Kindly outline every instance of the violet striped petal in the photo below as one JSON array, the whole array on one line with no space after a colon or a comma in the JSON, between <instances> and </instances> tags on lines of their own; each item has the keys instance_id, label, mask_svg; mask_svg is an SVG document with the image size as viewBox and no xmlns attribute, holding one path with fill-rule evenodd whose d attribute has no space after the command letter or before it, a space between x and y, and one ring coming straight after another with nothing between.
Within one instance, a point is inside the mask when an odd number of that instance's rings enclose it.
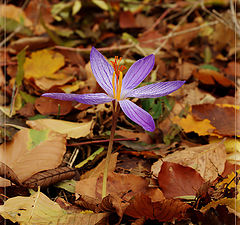
<instances>
[{"instance_id":1,"label":"violet striped petal","mask_svg":"<svg viewBox=\"0 0 240 225\"><path fill-rule=\"evenodd\" d=\"M105 90L108 95L113 96L112 78L114 70L112 67L105 58L98 50L93 47L92 48L90 55L90 60L92 71L99 85Z\"/></svg>"},{"instance_id":2,"label":"violet striped petal","mask_svg":"<svg viewBox=\"0 0 240 225\"><path fill-rule=\"evenodd\" d=\"M91 105L104 103L111 102L113 99L109 96L104 93L98 93L80 94L74 94L56 93L46 93L42 95L42 96L67 101L76 101L82 103Z\"/></svg>"},{"instance_id":3,"label":"violet striped petal","mask_svg":"<svg viewBox=\"0 0 240 225\"><path fill-rule=\"evenodd\" d=\"M127 93L125 97L129 97L146 98L154 98L164 96L169 94L175 91L181 87L185 82L186 81L171 81L167 82L161 82L148 85L138 88L131 90Z\"/></svg>"},{"instance_id":4,"label":"violet striped petal","mask_svg":"<svg viewBox=\"0 0 240 225\"><path fill-rule=\"evenodd\" d=\"M152 54L139 60L132 65L127 72L124 77L122 83L122 90L129 90L134 88L138 86L146 77L151 71L154 65L155 60L155 56Z\"/></svg>"},{"instance_id":5,"label":"violet striped petal","mask_svg":"<svg viewBox=\"0 0 240 225\"><path fill-rule=\"evenodd\" d=\"M124 113L133 121L144 128L145 130L153 132L155 129L155 124L153 119L151 115L147 112L129 100L123 100L119 101L120 106Z\"/></svg>"}]
</instances>

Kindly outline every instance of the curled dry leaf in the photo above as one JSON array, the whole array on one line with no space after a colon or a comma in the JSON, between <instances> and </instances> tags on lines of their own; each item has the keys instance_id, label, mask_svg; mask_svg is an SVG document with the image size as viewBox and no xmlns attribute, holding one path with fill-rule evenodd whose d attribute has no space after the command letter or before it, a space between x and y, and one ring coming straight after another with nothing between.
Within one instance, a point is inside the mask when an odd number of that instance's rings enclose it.
<instances>
[{"instance_id":1,"label":"curled dry leaf","mask_svg":"<svg viewBox=\"0 0 240 225\"><path fill-rule=\"evenodd\" d=\"M196 195L197 190L201 187L204 182L204 180L196 170L192 169L193 168L183 166L179 164L168 162L164 162L162 165L161 170L158 175L158 182L160 187L163 192L165 197L168 198L178 197L179 196Z\"/></svg>"},{"instance_id":2,"label":"curled dry leaf","mask_svg":"<svg viewBox=\"0 0 240 225\"><path fill-rule=\"evenodd\" d=\"M21 182L19 180L17 176L14 171L5 164L1 162L0 163L0 177L2 177L9 180L14 183L18 185L20 185Z\"/></svg>"},{"instance_id":3,"label":"curled dry leaf","mask_svg":"<svg viewBox=\"0 0 240 225\"><path fill-rule=\"evenodd\" d=\"M138 193L130 202L130 204L127 208L125 212L125 214L126 214L135 218L140 218L145 217L146 219L157 220L160 222L171 222L176 219L180 220L185 218L185 214L187 210L187 209L191 208L191 206L178 200L168 199L164 199L160 201L154 202L152 202L150 198L142 193Z\"/></svg>"},{"instance_id":4,"label":"curled dry leaf","mask_svg":"<svg viewBox=\"0 0 240 225\"><path fill-rule=\"evenodd\" d=\"M205 145L197 147L190 147L185 149L181 151L177 151L156 162L152 167L153 174L157 177L163 162L171 162L178 163L184 166L188 166L196 170L201 176L206 181L210 180L211 181L215 180L218 176L218 174L221 174L224 170L226 159L226 152L224 143L223 142Z\"/></svg>"},{"instance_id":5,"label":"curled dry leaf","mask_svg":"<svg viewBox=\"0 0 240 225\"><path fill-rule=\"evenodd\" d=\"M5 144L0 145L0 162L4 163L13 170L18 177L21 183L22 182L27 179L37 172L49 169L55 168L60 165L61 162L66 149L66 136L62 134L57 133L53 131L45 130L39 131L31 129L24 128L13 136L12 141Z\"/></svg>"},{"instance_id":6,"label":"curled dry leaf","mask_svg":"<svg viewBox=\"0 0 240 225\"><path fill-rule=\"evenodd\" d=\"M35 174L28 179L23 182L23 185L28 188L37 189L38 186L43 187L47 187L63 180L68 180L73 178L76 174L76 169L71 168L67 167L59 167L59 168L42 171L38 173Z\"/></svg>"},{"instance_id":7,"label":"curled dry leaf","mask_svg":"<svg viewBox=\"0 0 240 225\"><path fill-rule=\"evenodd\" d=\"M69 113L72 109L72 102L70 101L61 101L61 100L44 97L39 97L41 98L36 99L35 103L35 107L39 113L40 113L43 115L65 115Z\"/></svg>"},{"instance_id":8,"label":"curled dry leaf","mask_svg":"<svg viewBox=\"0 0 240 225\"><path fill-rule=\"evenodd\" d=\"M37 130L48 129L49 129L62 134L66 134L68 138L76 138L85 137L90 134L94 121L84 122L81 123L73 122L66 121L54 119L40 119L36 120L30 120L25 123L30 126L32 128Z\"/></svg>"}]
</instances>

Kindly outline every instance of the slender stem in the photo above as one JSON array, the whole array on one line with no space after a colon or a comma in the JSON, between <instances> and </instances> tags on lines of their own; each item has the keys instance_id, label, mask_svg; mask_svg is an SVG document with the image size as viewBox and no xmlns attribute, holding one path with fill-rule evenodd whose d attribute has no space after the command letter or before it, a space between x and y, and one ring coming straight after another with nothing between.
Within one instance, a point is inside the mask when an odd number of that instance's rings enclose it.
<instances>
[{"instance_id":1,"label":"slender stem","mask_svg":"<svg viewBox=\"0 0 240 225\"><path fill-rule=\"evenodd\" d=\"M117 119L119 110L119 106L118 102L113 102L113 112L112 125L110 137L109 142L107 153L105 165L103 178L102 193L102 197L103 199L106 195L107 182L108 170L109 165L111 156L111 154L113 146L114 136L116 128L117 123ZM116 110L115 107L115 103L116 105Z\"/></svg>"}]
</instances>

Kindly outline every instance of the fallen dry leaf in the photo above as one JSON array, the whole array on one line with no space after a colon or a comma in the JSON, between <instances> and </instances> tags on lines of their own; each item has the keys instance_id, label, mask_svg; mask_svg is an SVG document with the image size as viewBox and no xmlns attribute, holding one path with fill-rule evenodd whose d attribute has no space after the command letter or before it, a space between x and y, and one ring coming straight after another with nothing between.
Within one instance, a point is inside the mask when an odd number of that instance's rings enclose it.
<instances>
[{"instance_id":1,"label":"fallen dry leaf","mask_svg":"<svg viewBox=\"0 0 240 225\"><path fill-rule=\"evenodd\" d=\"M240 137L240 113L239 106L231 105L224 105L206 104L203 104L199 105L193 105L192 108L192 114L195 120L203 120L208 119L210 122L216 129L214 129L213 133L223 136L235 136L235 135Z\"/></svg>"},{"instance_id":2,"label":"fallen dry leaf","mask_svg":"<svg viewBox=\"0 0 240 225\"><path fill-rule=\"evenodd\" d=\"M171 198L183 196L191 195L195 196L198 189L203 185L204 181L204 180L199 173L195 170L189 167L183 166L182 165L170 162L163 162L161 169L158 175L158 180L159 186L163 192L164 196L167 198Z\"/></svg>"},{"instance_id":3,"label":"fallen dry leaf","mask_svg":"<svg viewBox=\"0 0 240 225\"><path fill-rule=\"evenodd\" d=\"M120 197L123 196L123 199L127 201L131 199L136 193L141 192L146 192L147 188L148 182L147 180L141 177L135 175L129 174L123 174L113 173L113 172L108 174L107 189L107 194L118 194ZM76 194L79 195L85 195L94 198L101 199L102 185L102 175L98 176L100 177L93 177L78 181L76 184Z\"/></svg>"},{"instance_id":4,"label":"fallen dry leaf","mask_svg":"<svg viewBox=\"0 0 240 225\"><path fill-rule=\"evenodd\" d=\"M67 136L67 138L76 138L85 137L90 134L94 121L84 122L80 123L67 121L54 119L40 119L36 120L30 120L26 121L26 124L30 126L32 128L37 130L48 129L62 134L66 134Z\"/></svg>"},{"instance_id":5,"label":"fallen dry leaf","mask_svg":"<svg viewBox=\"0 0 240 225\"><path fill-rule=\"evenodd\" d=\"M207 119L206 119L199 121L194 119L192 115L188 114L186 118L181 118L177 116L173 117L172 119L173 123L174 123L180 126L186 133L193 132L203 136L207 135L218 136L218 135L213 133L213 130L216 128L210 124L212 123Z\"/></svg>"},{"instance_id":6,"label":"fallen dry leaf","mask_svg":"<svg viewBox=\"0 0 240 225\"><path fill-rule=\"evenodd\" d=\"M234 62L229 62L226 69L225 68L225 72L227 75L240 77L240 63L236 62L232 61Z\"/></svg>"},{"instance_id":7,"label":"fallen dry leaf","mask_svg":"<svg viewBox=\"0 0 240 225\"><path fill-rule=\"evenodd\" d=\"M226 152L225 147L223 142L205 145L197 147L190 147L185 149L181 151L177 151L171 154L153 164L152 169L154 175L157 177L163 162L169 162L178 163L184 166L188 166L194 169L203 177L205 181L212 181L216 179L224 170L226 158Z\"/></svg>"},{"instance_id":8,"label":"fallen dry leaf","mask_svg":"<svg viewBox=\"0 0 240 225\"><path fill-rule=\"evenodd\" d=\"M133 14L129 11L120 11L119 18L119 24L122 29L131 28L135 28L137 27L135 19Z\"/></svg>"},{"instance_id":9,"label":"fallen dry leaf","mask_svg":"<svg viewBox=\"0 0 240 225\"><path fill-rule=\"evenodd\" d=\"M160 201L154 202L152 202L150 198L144 194L140 193L139 193L130 201L130 205L127 208L125 212L125 214L126 214L135 218L140 218L145 217L146 219L157 220L160 222L171 222L176 219L180 220L185 218L185 214L188 208L191 208L191 206L178 200L168 199L164 199Z\"/></svg>"},{"instance_id":10,"label":"fallen dry leaf","mask_svg":"<svg viewBox=\"0 0 240 225\"><path fill-rule=\"evenodd\" d=\"M96 177L100 176L100 174L104 172L105 165L106 161L106 159L103 159L96 167L91 170L89 170L85 173L82 175L81 176L81 180L92 177ZM113 154L111 154L110 159L109 167L108 171L110 172L114 172L114 169L115 171L117 160L118 154L117 152Z\"/></svg>"},{"instance_id":11,"label":"fallen dry leaf","mask_svg":"<svg viewBox=\"0 0 240 225\"><path fill-rule=\"evenodd\" d=\"M67 76L62 79L56 80L44 77L37 79L34 81L37 87L38 87L42 90L47 91L54 87L56 87L60 86L60 87L66 84L67 83L75 81L75 80L74 76Z\"/></svg>"},{"instance_id":12,"label":"fallen dry leaf","mask_svg":"<svg viewBox=\"0 0 240 225\"><path fill-rule=\"evenodd\" d=\"M40 171L56 168L62 162L63 156L66 150L66 136L52 131L46 130L39 131L31 129L24 128L16 133L13 137L12 141L5 144L0 145L0 162L4 163L12 169L16 174L21 182L22 182L30 177L34 174Z\"/></svg>"},{"instance_id":13,"label":"fallen dry leaf","mask_svg":"<svg viewBox=\"0 0 240 225\"><path fill-rule=\"evenodd\" d=\"M69 224L74 225L83 224L87 224L92 225L96 224L104 218L108 216L108 213L96 213L86 212L88 213L82 212L77 212L67 211L61 208L57 203L50 200L47 196L40 192L35 192L29 197L24 197L20 196L11 198L6 201L4 205L0 206L0 213L5 219L9 219L13 222L17 222L23 225L48 224L56 224L60 225Z\"/></svg>"},{"instance_id":14,"label":"fallen dry leaf","mask_svg":"<svg viewBox=\"0 0 240 225\"><path fill-rule=\"evenodd\" d=\"M20 24L22 19L23 23L26 27L30 27L32 26L32 22L27 18L24 11L19 7L14 6L16 5L8 4L0 4L0 10L1 14L0 17L3 17L15 20L16 21Z\"/></svg>"},{"instance_id":15,"label":"fallen dry leaf","mask_svg":"<svg viewBox=\"0 0 240 225\"><path fill-rule=\"evenodd\" d=\"M215 81L221 85L225 87L230 87L230 86L234 87L235 86L234 82L233 82L227 78L222 74L219 72L209 69L198 69L200 70L195 70L193 73L194 77L201 81L204 84L211 85L215 85Z\"/></svg>"},{"instance_id":16,"label":"fallen dry leaf","mask_svg":"<svg viewBox=\"0 0 240 225\"><path fill-rule=\"evenodd\" d=\"M44 49L32 53L30 57L31 58L27 57L25 62L24 65L24 77L28 79L33 78L37 79L43 77L45 77L55 79L61 79L65 78L65 74L61 73L56 73L65 63L63 55L57 52L51 51L53 50Z\"/></svg>"},{"instance_id":17,"label":"fallen dry leaf","mask_svg":"<svg viewBox=\"0 0 240 225\"><path fill-rule=\"evenodd\" d=\"M39 97L41 98L36 99L35 103L35 107L39 113L40 113L43 115L65 115L69 113L72 109L72 102L70 101L63 101L61 100L44 97Z\"/></svg>"}]
</instances>

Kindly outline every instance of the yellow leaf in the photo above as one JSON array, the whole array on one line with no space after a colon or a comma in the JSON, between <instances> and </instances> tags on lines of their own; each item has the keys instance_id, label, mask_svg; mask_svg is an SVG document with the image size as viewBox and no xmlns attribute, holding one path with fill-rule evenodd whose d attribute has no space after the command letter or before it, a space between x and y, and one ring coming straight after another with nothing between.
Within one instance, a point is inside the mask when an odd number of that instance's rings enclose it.
<instances>
[{"instance_id":1,"label":"yellow leaf","mask_svg":"<svg viewBox=\"0 0 240 225\"><path fill-rule=\"evenodd\" d=\"M240 141L239 139L231 138L227 138L224 143L226 150L227 153L233 153L237 151L238 152L240 152ZM222 141L222 139L219 139L215 137L210 137L209 141L210 143L214 143Z\"/></svg>"},{"instance_id":2,"label":"yellow leaf","mask_svg":"<svg viewBox=\"0 0 240 225\"><path fill-rule=\"evenodd\" d=\"M18 22L18 23L22 23L20 22L23 21L23 23L26 27L30 27L32 26L32 22L26 16L22 8L14 6L15 5L9 4L1 4L0 7L0 17L4 17L10 19L12 19Z\"/></svg>"},{"instance_id":3,"label":"yellow leaf","mask_svg":"<svg viewBox=\"0 0 240 225\"><path fill-rule=\"evenodd\" d=\"M199 121L195 120L192 116L193 115L188 114L186 118L181 118L177 116L173 117L172 120L175 123L181 127L186 133L190 132L194 132L199 134L205 136L205 135L218 136L217 134L213 134L212 131L217 128L211 125L210 121L207 119L206 119Z\"/></svg>"},{"instance_id":4,"label":"yellow leaf","mask_svg":"<svg viewBox=\"0 0 240 225\"><path fill-rule=\"evenodd\" d=\"M65 85L59 88L62 89L65 93L69 93L77 91L79 89L84 87L85 86L85 82L83 81L77 81L72 84L70 85Z\"/></svg>"},{"instance_id":5,"label":"yellow leaf","mask_svg":"<svg viewBox=\"0 0 240 225\"><path fill-rule=\"evenodd\" d=\"M217 183L216 187L219 188L217 187L221 187L225 184L226 186L227 184L229 189L232 188L236 188L235 177L236 177L236 173L238 174L240 173L240 169L235 172L237 173L232 172L232 173L228 175L229 176L221 181L222 182ZM237 190L238 189L240 188L240 182L237 186Z\"/></svg>"},{"instance_id":6,"label":"yellow leaf","mask_svg":"<svg viewBox=\"0 0 240 225\"><path fill-rule=\"evenodd\" d=\"M67 134L67 137L70 138L76 138L85 137L90 134L92 125L94 121L93 120L89 122L78 123L66 121L54 119L37 119L39 120L26 121L27 125L28 125L34 129L49 129L62 134Z\"/></svg>"},{"instance_id":7,"label":"yellow leaf","mask_svg":"<svg viewBox=\"0 0 240 225\"><path fill-rule=\"evenodd\" d=\"M62 79L66 76L65 75L61 73L56 73L65 63L63 55L57 52L52 51L52 50L45 49L43 50L37 51L32 53L30 58L26 58L26 60L24 64L24 77L28 79L32 77L37 79L43 77L45 77L55 79Z\"/></svg>"}]
</instances>

